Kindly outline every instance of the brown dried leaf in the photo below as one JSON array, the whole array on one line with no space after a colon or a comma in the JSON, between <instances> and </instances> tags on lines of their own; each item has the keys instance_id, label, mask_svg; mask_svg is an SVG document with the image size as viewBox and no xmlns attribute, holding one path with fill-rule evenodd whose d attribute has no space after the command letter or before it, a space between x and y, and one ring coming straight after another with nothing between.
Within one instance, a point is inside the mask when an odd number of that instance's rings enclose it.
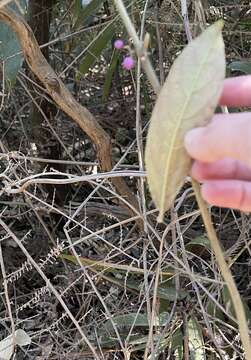
<instances>
[{"instance_id":1,"label":"brown dried leaf","mask_svg":"<svg viewBox=\"0 0 251 360\"><path fill-rule=\"evenodd\" d=\"M218 102L222 90L225 73L225 57L224 44L222 36L223 21L218 21L207 29L198 37L189 43L175 61L161 90L153 111L146 146L146 166L149 186L154 201L160 212L158 221L162 221L165 211L169 209L187 176L191 165L191 160L184 148L184 137L187 131L195 127L206 125L212 117Z\"/></svg>"}]
</instances>

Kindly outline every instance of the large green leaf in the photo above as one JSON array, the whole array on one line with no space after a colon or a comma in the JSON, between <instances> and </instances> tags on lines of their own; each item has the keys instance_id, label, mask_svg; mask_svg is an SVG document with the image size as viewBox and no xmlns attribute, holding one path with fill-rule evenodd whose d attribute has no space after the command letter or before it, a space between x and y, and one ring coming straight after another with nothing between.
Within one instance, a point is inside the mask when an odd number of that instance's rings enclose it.
<instances>
[{"instance_id":1,"label":"large green leaf","mask_svg":"<svg viewBox=\"0 0 251 360\"><path fill-rule=\"evenodd\" d=\"M2 21L0 21L0 63L3 69L4 78L8 86L14 85L16 78L17 74L21 66L23 61L23 57L22 57L20 45L16 35L11 29L11 28ZM27 9L26 6L26 0L22 0L18 2L22 8L25 14ZM19 12L19 8L17 7L15 3L8 5L15 11Z\"/></svg>"},{"instance_id":2,"label":"large green leaf","mask_svg":"<svg viewBox=\"0 0 251 360\"><path fill-rule=\"evenodd\" d=\"M225 73L225 57L222 33L223 21L218 21L207 29L197 38L189 43L173 64L168 77L160 93L153 111L148 134L146 149L146 166L149 186L154 201L160 212L158 220L162 222L165 211L169 209L177 194L183 185L191 165L191 160L185 150L184 143L185 134L194 127L206 125L212 117L222 90Z\"/></svg>"}]
</instances>

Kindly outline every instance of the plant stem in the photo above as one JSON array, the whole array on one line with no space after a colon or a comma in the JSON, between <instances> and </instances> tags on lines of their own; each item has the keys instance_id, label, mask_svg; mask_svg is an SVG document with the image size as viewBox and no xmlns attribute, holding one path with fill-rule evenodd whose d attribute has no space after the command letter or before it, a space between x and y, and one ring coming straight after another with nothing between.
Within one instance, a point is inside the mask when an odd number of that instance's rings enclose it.
<instances>
[{"instance_id":1,"label":"plant stem","mask_svg":"<svg viewBox=\"0 0 251 360\"><path fill-rule=\"evenodd\" d=\"M205 202L202 198L200 190L200 186L196 180L192 180L192 184L201 213L206 230L220 270L228 288L234 308L239 327L240 336L245 353L246 360L251 360L251 345L249 335L249 331L246 317L242 301L239 293L231 273L227 264L224 257L216 232L212 224L211 218L209 213Z\"/></svg>"},{"instance_id":2,"label":"plant stem","mask_svg":"<svg viewBox=\"0 0 251 360\"><path fill-rule=\"evenodd\" d=\"M144 43L139 38L136 31L134 26L130 18L122 0L114 0L114 3L118 11L123 22L130 37L132 38L133 42L137 55L141 61L142 65L143 68L156 94L158 94L160 90L161 87L158 79L150 61L149 57L147 53L147 49L144 47Z\"/></svg>"}]
</instances>

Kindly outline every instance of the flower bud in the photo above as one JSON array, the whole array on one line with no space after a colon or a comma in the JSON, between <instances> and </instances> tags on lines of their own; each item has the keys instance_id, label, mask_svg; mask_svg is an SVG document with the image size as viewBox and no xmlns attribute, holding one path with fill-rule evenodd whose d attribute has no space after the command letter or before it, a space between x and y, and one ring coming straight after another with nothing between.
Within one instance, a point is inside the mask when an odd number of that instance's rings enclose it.
<instances>
[{"instance_id":1,"label":"flower bud","mask_svg":"<svg viewBox=\"0 0 251 360\"><path fill-rule=\"evenodd\" d=\"M122 63L123 68L127 70L132 70L130 69L134 68L135 64L135 60L130 56L126 56L128 57L125 57Z\"/></svg>"},{"instance_id":2,"label":"flower bud","mask_svg":"<svg viewBox=\"0 0 251 360\"><path fill-rule=\"evenodd\" d=\"M124 41L121 39L117 39L114 43L114 47L117 49L123 49L124 47Z\"/></svg>"}]
</instances>

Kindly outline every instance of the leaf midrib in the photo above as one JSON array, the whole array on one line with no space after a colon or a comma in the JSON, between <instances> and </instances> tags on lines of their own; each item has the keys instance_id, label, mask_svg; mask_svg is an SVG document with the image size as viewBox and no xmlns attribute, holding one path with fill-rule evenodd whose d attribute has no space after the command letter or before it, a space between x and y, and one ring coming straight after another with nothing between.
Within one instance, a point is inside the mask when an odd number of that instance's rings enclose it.
<instances>
[{"instance_id":1,"label":"leaf midrib","mask_svg":"<svg viewBox=\"0 0 251 360\"><path fill-rule=\"evenodd\" d=\"M178 131L180 128L183 116L184 116L185 110L187 107L190 101L200 74L201 74L202 70L204 67L212 49L213 48L215 43L218 39L218 37L217 36L211 47L209 47L208 51L201 64L198 70L197 74L194 78L192 89L186 100L178 118L178 120L177 125L175 129L173 138L171 142L170 150L168 154L165 170L164 177L164 185L161 198L160 207L160 213L163 213L165 205L165 196L167 185L167 181L165 180L169 175L170 167L170 163L172 159L173 155L173 151L171 151L174 147L176 140Z\"/></svg>"}]
</instances>

